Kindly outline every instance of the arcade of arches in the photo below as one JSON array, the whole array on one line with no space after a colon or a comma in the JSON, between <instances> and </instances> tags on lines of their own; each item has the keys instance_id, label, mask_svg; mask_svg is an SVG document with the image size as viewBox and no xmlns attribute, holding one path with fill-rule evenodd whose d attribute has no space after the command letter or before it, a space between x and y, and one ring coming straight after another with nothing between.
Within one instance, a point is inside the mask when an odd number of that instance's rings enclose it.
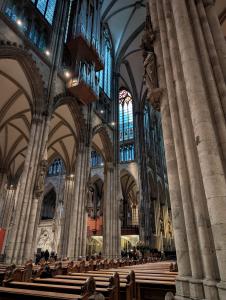
<instances>
[{"instance_id":1,"label":"arcade of arches","mask_svg":"<svg viewBox=\"0 0 226 300\"><path fill-rule=\"evenodd\" d=\"M177 253L178 270L176 300L189 299L226 300L226 35L226 0L117 0L87 1L79 0L27 1L0 0L0 244L0 258L2 262L21 264L34 257L35 253L44 250L54 251L61 258L75 259L100 253L104 257L113 258L121 256L121 251L130 251L133 247L142 246L147 254L154 249L166 253Z\"/></svg>"}]
</instances>

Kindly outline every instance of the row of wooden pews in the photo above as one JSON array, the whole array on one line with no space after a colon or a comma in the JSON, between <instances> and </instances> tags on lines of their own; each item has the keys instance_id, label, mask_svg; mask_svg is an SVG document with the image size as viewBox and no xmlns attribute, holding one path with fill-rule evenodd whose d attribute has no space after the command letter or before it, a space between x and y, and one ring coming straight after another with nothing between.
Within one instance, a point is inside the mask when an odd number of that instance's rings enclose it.
<instances>
[{"instance_id":1,"label":"row of wooden pews","mask_svg":"<svg viewBox=\"0 0 226 300\"><path fill-rule=\"evenodd\" d=\"M175 294L175 280L178 273L172 270L178 269L176 265L168 262L160 262L156 263L150 263L139 265L121 267L116 269L114 268L106 270L90 271L87 274L95 278L98 276L106 276L107 274L111 274L116 271L119 275L120 279L120 284L125 281L126 277L129 272L133 271L134 281L135 282L134 287L133 294L135 295L135 299L140 300L164 300L167 293ZM126 299L125 297L120 299ZM75 275L74 273L70 275Z\"/></svg>"},{"instance_id":2,"label":"row of wooden pews","mask_svg":"<svg viewBox=\"0 0 226 300\"><path fill-rule=\"evenodd\" d=\"M30 261L25 267L10 269L6 272L3 283L4 287L0 288L0 299L5 300L40 299L96 299L100 300L104 299L115 300L163 300L166 292L170 291L175 292L175 280L176 272L171 272L173 267L170 263L144 263L147 261L141 260L142 264L136 264L139 262L116 260L102 260L102 262L96 261L84 262L86 261L72 262L59 262L55 264L47 264L39 266L33 266Z\"/></svg>"}]
</instances>

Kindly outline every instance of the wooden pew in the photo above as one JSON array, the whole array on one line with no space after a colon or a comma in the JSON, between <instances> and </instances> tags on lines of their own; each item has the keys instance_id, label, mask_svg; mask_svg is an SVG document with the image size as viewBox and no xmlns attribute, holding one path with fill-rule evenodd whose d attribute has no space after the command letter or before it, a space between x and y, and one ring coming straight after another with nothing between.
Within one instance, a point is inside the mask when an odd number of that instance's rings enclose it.
<instances>
[{"instance_id":1,"label":"wooden pew","mask_svg":"<svg viewBox=\"0 0 226 300\"><path fill-rule=\"evenodd\" d=\"M72 287L67 288L60 286L59 287L50 285L42 285L25 282L9 281L4 283L5 287L0 287L0 300L30 300L31 298L35 300L48 300L52 299L59 300L75 300L79 299L86 300L90 299L90 297L95 295L95 282L93 278L89 277L84 284L84 285L72 288Z\"/></svg>"},{"instance_id":2,"label":"wooden pew","mask_svg":"<svg viewBox=\"0 0 226 300\"><path fill-rule=\"evenodd\" d=\"M87 273L72 273L72 275L58 275L54 277L57 279L73 280L75 281L80 280L84 280L91 276L95 279L96 285L96 290L99 291L99 287L102 287L104 282L104 284L108 283L109 285L109 287L115 287L114 290L114 300L118 300L119 299L120 287L119 275L115 272L114 274L107 274L107 276L97 277L90 275Z\"/></svg>"},{"instance_id":3,"label":"wooden pew","mask_svg":"<svg viewBox=\"0 0 226 300\"><path fill-rule=\"evenodd\" d=\"M120 284L120 299L123 300L131 300L135 298L136 300L136 294L135 277L135 273L131 270L125 274L119 276ZM98 281L105 280L111 276L112 276L112 272L109 270L102 270L98 271L91 271L87 273L69 273L67 277L71 278L75 277L76 278L84 278L84 276L93 276L97 282ZM62 276L61 276L57 276L55 277L62 278Z\"/></svg>"},{"instance_id":4,"label":"wooden pew","mask_svg":"<svg viewBox=\"0 0 226 300\"><path fill-rule=\"evenodd\" d=\"M136 280L136 290L135 294L137 300L147 300L151 299L162 300L165 298L165 293L170 292L175 293L175 278L178 272L170 272L169 269L170 263L150 263L143 265L126 266L116 269L114 268L106 270L100 270L96 272L88 272L88 274L94 276L94 277L101 276L108 274L117 270L120 276L120 281L125 280L125 277L132 268L135 272Z\"/></svg>"},{"instance_id":5,"label":"wooden pew","mask_svg":"<svg viewBox=\"0 0 226 300\"><path fill-rule=\"evenodd\" d=\"M52 285L68 286L81 286L83 285L85 280L80 278L81 279L72 280L68 279L48 278L38 278L33 280L33 283L38 284L44 284L49 285L50 289ZM116 291L116 286L112 285L113 280L109 281L111 282L104 281L106 282L100 282L102 281L97 282L96 291L104 295L105 299L110 300L118 300L117 294Z\"/></svg>"}]
</instances>

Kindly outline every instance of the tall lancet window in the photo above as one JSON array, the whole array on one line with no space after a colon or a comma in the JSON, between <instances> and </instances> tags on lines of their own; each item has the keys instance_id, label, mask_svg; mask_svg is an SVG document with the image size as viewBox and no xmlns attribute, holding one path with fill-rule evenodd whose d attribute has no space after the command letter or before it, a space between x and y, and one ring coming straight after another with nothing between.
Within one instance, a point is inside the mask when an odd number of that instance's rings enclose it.
<instances>
[{"instance_id":1,"label":"tall lancet window","mask_svg":"<svg viewBox=\"0 0 226 300\"><path fill-rule=\"evenodd\" d=\"M100 86L108 97L110 98L111 96L112 75L112 48L109 30L107 29L106 28L103 32L102 37L102 54L104 65L104 70L100 71L99 74L99 84Z\"/></svg>"},{"instance_id":2,"label":"tall lancet window","mask_svg":"<svg viewBox=\"0 0 226 300\"><path fill-rule=\"evenodd\" d=\"M120 160L121 162L130 161L134 160L134 128L133 107L133 103L131 94L126 90L124 89L119 92L119 129L120 151Z\"/></svg>"}]
</instances>

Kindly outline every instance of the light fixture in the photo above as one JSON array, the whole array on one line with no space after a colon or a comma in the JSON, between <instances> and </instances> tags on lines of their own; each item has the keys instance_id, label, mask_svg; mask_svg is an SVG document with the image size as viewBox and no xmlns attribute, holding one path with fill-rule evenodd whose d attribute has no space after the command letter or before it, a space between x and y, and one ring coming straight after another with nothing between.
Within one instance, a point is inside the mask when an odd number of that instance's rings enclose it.
<instances>
[{"instance_id":1,"label":"light fixture","mask_svg":"<svg viewBox=\"0 0 226 300\"><path fill-rule=\"evenodd\" d=\"M23 23L21 23L23 22L19 19L16 20L17 25L21 27Z\"/></svg>"},{"instance_id":2,"label":"light fixture","mask_svg":"<svg viewBox=\"0 0 226 300\"><path fill-rule=\"evenodd\" d=\"M49 58L50 54L50 51L49 50L45 50L46 57L47 55Z\"/></svg>"},{"instance_id":3,"label":"light fixture","mask_svg":"<svg viewBox=\"0 0 226 300\"><path fill-rule=\"evenodd\" d=\"M103 161L100 165L100 166L104 166L104 165Z\"/></svg>"},{"instance_id":4,"label":"light fixture","mask_svg":"<svg viewBox=\"0 0 226 300\"><path fill-rule=\"evenodd\" d=\"M100 110L100 113L103 114L104 112L104 110Z\"/></svg>"},{"instance_id":5,"label":"light fixture","mask_svg":"<svg viewBox=\"0 0 226 300\"><path fill-rule=\"evenodd\" d=\"M65 71L64 74L66 78L70 78L71 77L71 73L69 71Z\"/></svg>"},{"instance_id":6,"label":"light fixture","mask_svg":"<svg viewBox=\"0 0 226 300\"><path fill-rule=\"evenodd\" d=\"M74 176L76 175L72 174L71 173L70 178L74 178Z\"/></svg>"},{"instance_id":7,"label":"light fixture","mask_svg":"<svg viewBox=\"0 0 226 300\"><path fill-rule=\"evenodd\" d=\"M111 126L115 126L115 122L113 122L115 121L111 122Z\"/></svg>"}]
</instances>

